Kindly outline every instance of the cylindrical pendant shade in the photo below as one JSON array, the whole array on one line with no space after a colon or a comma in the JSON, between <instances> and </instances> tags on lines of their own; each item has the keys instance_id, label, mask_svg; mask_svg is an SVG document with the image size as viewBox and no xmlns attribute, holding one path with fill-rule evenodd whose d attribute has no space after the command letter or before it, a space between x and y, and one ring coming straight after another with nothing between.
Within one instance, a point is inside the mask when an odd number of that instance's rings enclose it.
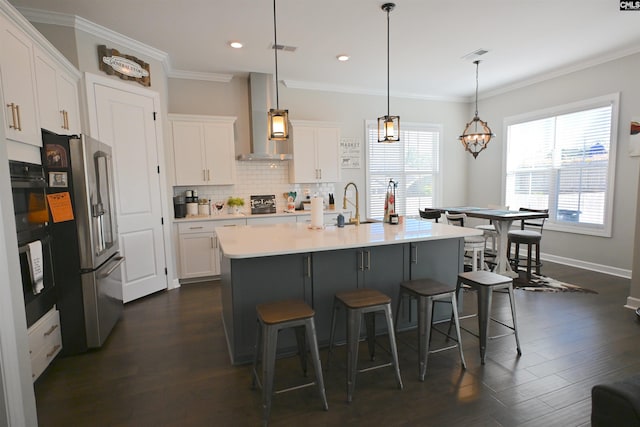
<instances>
[{"instance_id":1,"label":"cylindrical pendant shade","mask_svg":"<svg viewBox=\"0 0 640 427\"><path fill-rule=\"evenodd\" d=\"M288 110L279 110L271 109L268 114L268 132L270 140L284 140L288 139L289 135L288 122Z\"/></svg>"}]
</instances>

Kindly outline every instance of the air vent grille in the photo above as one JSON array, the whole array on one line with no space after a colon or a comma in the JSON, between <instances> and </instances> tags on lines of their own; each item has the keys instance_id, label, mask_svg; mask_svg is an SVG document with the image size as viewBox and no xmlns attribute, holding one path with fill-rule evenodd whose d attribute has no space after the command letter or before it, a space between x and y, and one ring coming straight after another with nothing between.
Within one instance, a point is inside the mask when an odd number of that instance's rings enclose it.
<instances>
[{"instance_id":1,"label":"air vent grille","mask_svg":"<svg viewBox=\"0 0 640 427\"><path fill-rule=\"evenodd\" d=\"M272 44L271 43L270 49L276 49L280 51L291 52L295 52L297 49L297 47L293 46L289 46L281 44L276 44L278 45Z\"/></svg>"},{"instance_id":2,"label":"air vent grille","mask_svg":"<svg viewBox=\"0 0 640 427\"><path fill-rule=\"evenodd\" d=\"M478 59L479 57L488 53L488 50L482 49L479 49L467 54L462 57L463 60L474 61Z\"/></svg>"}]
</instances>

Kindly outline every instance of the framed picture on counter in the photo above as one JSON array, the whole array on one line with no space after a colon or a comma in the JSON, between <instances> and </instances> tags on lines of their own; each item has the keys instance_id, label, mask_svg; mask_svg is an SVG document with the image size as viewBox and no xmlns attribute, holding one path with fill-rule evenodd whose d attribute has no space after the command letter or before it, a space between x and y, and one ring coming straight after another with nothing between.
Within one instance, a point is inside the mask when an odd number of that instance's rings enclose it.
<instances>
[{"instance_id":1,"label":"framed picture on counter","mask_svg":"<svg viewBox=\"0 0 640 427\"><path fill-rule=\"evenodd\" d=\"M61 187L65 188L68 187L67 180L67 172L49 172L49 186L52 187Z\"/></svg>"}]
</instances>

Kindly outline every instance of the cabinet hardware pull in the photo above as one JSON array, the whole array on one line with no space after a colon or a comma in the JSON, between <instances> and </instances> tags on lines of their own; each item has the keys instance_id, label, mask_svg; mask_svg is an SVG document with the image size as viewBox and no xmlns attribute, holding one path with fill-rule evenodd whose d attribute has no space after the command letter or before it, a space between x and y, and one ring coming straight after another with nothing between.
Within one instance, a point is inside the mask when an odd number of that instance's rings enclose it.
<instances>
[{"instance_id":1,"label":"cabinet hardware pull","mask_svg":"<svg viewBox=\"0 0 640 427\"><path fill-rule=\"evenodd\" d=\"M210 171L211 170L207 169L207 181L208 181L212 180L210 178Z\"/></svg>"},{"instance_id":2,"label":"cabinet hardware pull","mask_svg":"<svg viewBox=\"0 0 640 427\"><path fill-rule=\"evenodd\" d=\"M307 262L307 277L310 278L312 277L311 270L311 256L309 255L306 256Z\"/></svg>"},{"instance_id":3,"label":"cabinet hardware pull","mask_svg":"<svg viewBox=\"0 0 640 427\"><path fill-rule=\"evenodd\" d=\"M215 247L214 238L212 235L210 238L211 245L211 249L214 249Z\"/></svg>"},{"instance_id":4,"label":"cabinet hardware pull","mask_svg":"<svg viewBox=\"0 0 640 427\"><path fill-rule=\"evenodd\" d=\"M364 271L364 251L358 251L359 253L360 258L359 261L358 270L363 271Z\"/></svg>"},{"instance_id":5,"label":"cabinet hardware pull","mask_svg":"<svg viewBox=\"0 0 640 427\"><path fill-rule=\"evenodd\" d=\"M54 329L57 329L59 325L57 324L53 325L52 325L50 329L44 333L45 338L47 336L48 336L56 330Z\"/></svg>"},{"instance_id":6,"label":"cabinet hardware pull","mask_svg":"<svg viewBox=\"0 0 640 427\"><path fill-rule=\"evenodd\" d=\"M371 251L369 250L366 251L367 255L367 261L366 270L370 270L371 268Z\"/></svg>"},{"instance_id":7,"label":"cabinet hardware pull","mask_svg":"<svg viewBox=\"0 0 640 427\"><path fill-rule=\"evenodd\" d=\"M63 111L64 129L69 130L69 126L68 113L66 110L63 110Z\"/></svg>"},{"instance_id":8,"label":"cabinet hardware pull","mask_svg":"<svg viewBox=\"0 0 640 427\"><path fill-rule=\"evenodd\" d=\"M418 263L417 259L418 255L418 249L416 245L411 245L412 255L411 263L416 264Z\"/></svg>"},{"instance_id":9,"label":"cabinet hardware pull","mask_svg":"<svg viewBox=\"0 0 640 427\"><path fill-rule=\"evenodd\" d=\"M15 128L19 131L22 131L21 126L21 122L19 106L20 105L16 104L15 107L17 115L17 128Z\"/></svg>"},{"instance_id":10,"label":"cabinet hardware pull","mask_svg":"<svg viewBox=\"0 0 640 427\"><path fill-rule=\"evenodd\" d=\"M10 129L14 129L19 130L17 127L17 120L15 108L15 104L13 103L8 103L10 104L6 104L6 107L11 109L12 119L12 124L10 125L9 126Z\"/></svg>"},{"instance_id":11,"label":"cabinet hardware pull","mask_svg":"<svg viewBox=\"0 0 640 427\"><path fill-rule=\"evenodd\" d=\"M65 111L63 110L58 111L60 112L62 120L62 123L61 128L63 129L67 129L66 124Z\"/></svg>"},{"instance_id":12,"label":"cabinet hardware pull","mask_svg":"<svg viewBox=\"0 0 640 427\"><path fill-rule=\"evenodd\" d=\"M206 178L206 170L204 169L202 170L203 174L203 181L204 181L208 180Z\"/></svg>"},{"instance_id":13,"label":"cabinet hardware pull","mask_svg":"<svg viewBox=\"0 0 640 427\"><path fill-rule=\"evenodd\" d=\"M51 352L47 353L46 356L48 358L55 354L57 350L61 347L59 344L57 344L52 348Z\"/></svg>"},{"instance_id":14,"label":"cabinet hardware pull","mask_svg":"<svg viewBox=\"0 0 640 427\"><path fill-rule=\"evenodd\" d=\"M205 227L202 226L192 226L188 228L192 230L197 229L201 229Z\"/></svg>"},{"instance_id":15,"label":"cabinet hardware pull","mask_svg":"<svg viewBox=\"0 0 640 427\"><path fill-rule=\"evenodd\" d=\"M322 179L322 169L318 169L319 173L319 175L318 179Z\"/></svg>"},{"instance_id":16,"label":"cabinet hardware pull","mask_svg":"<svg viewBox=\"0 0 640 427\"><path fill-rule=\"evenodd\" d=\"M214 237L215 243L215 248L218 248L218 241L217 236Z\"/></svg>"}]
</instances>

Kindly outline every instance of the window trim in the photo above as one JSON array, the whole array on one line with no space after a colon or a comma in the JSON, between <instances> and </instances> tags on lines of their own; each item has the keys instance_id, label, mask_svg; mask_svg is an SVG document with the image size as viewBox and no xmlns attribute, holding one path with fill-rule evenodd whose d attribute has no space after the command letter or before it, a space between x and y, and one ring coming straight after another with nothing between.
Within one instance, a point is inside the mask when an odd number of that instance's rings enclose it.
<instances>
[{"instance_id":1,"label":"window trim","mask_svg":"<svg viewBox=\"0 0 640 427\"><path fill-rule=\"evenodd\" d=\"M583 111L589 109L611 105L612 109L611 118L609 161L607 176L608 184L604 215L604 223L601 229L587 224L579 225L572 225L554 222L551 216L545 223L545 229L563 232L604 237L612 237L613 213L613 206L615 191L615 179L618 139L619 105L620 92L615 92L609 94L542 109L507 117L503 120L503 134L506 138L503 144L502 191L503 202L506 198L507 162L508 140L506 140L509 126L525 122L533 121L565 114Z\"/></svg>"},{"instance_id":2,"label":"window trim","mask_svg":"<svg viewBox=\"0 0 640 427\"><path fill-rule=\"evenodd\" d=\"M442 124L422 122L402 122L401 131L413 128L421 128L422 131L428 128L433 129L439 133L438 148L438 163L439 167L437 175L435 177L434 194L432 198L434 207L442 205L443 195L443 171L445 167L443 160L444 138L444 127ZM365 210L367 219L371 217L369 195L371 179L370 172L370 158L368 134L369 126L377 132L377 120L365 120L363 132L364 134L365 157L366 161L365 168L365 185L366 203ZM410 218L415 218L419 217L419 212L412 214L405 213L405 217Z\"/></svg>"}]
</instances>

